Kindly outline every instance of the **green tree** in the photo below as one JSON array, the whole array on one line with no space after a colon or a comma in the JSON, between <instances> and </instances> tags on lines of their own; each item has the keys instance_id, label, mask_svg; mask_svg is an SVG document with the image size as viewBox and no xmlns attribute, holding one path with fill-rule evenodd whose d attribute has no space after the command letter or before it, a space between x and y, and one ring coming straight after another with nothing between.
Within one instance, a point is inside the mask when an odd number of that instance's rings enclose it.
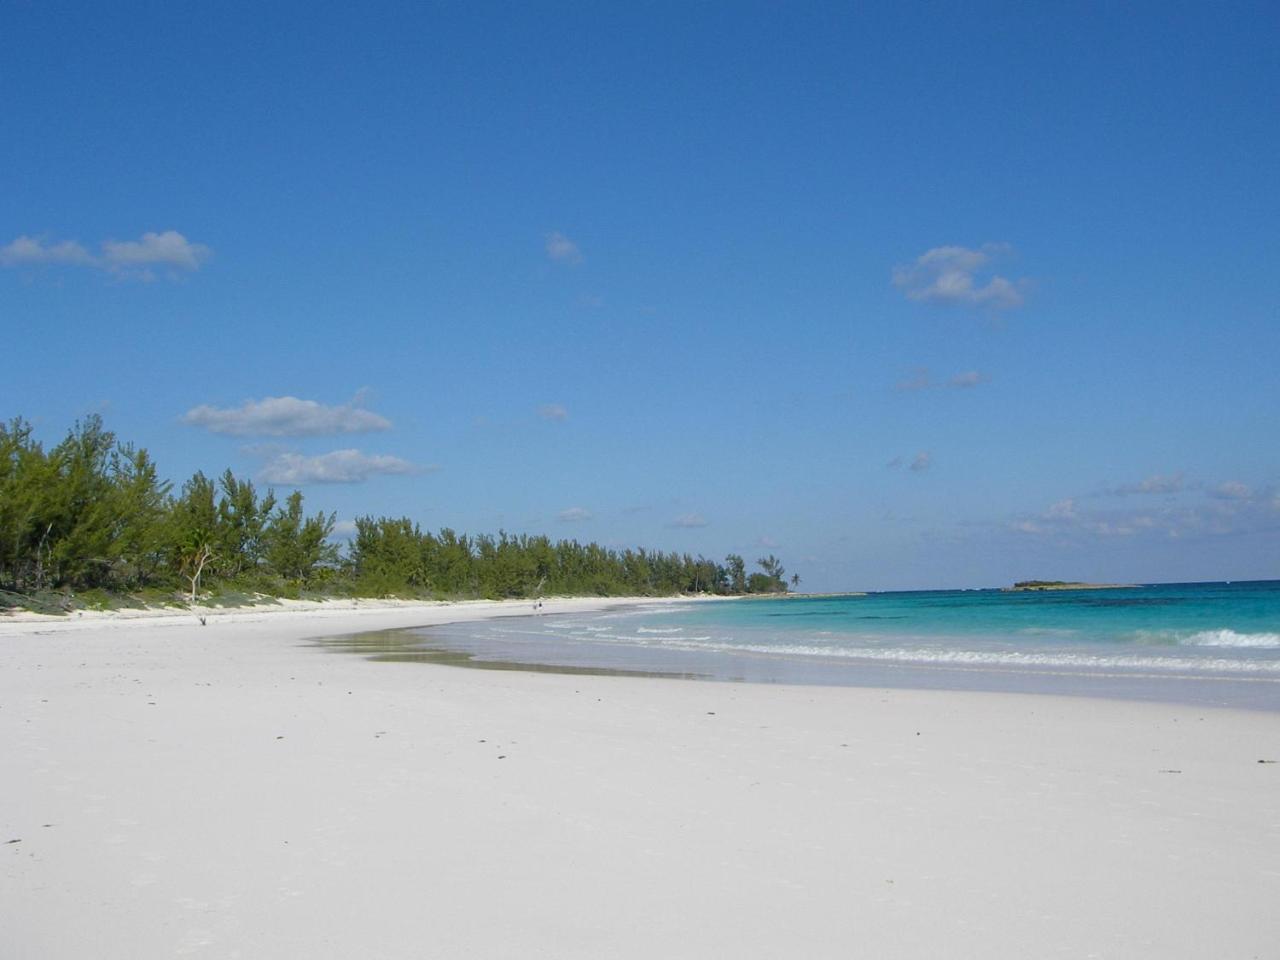
<instances>
[{"instance_id":1,"label":"green tree","mask_svg":"<svg viewBox=\"0 0 1280 960\"><path fill-rule=\"evenodd\" d=\"M217 552L222 559L222 569L226 576L234 578L257 571L264 558L266 547L266 530L276 502L274 491L270 490L260 500L252 481L238 480L229 468L219 480L221 496L218 506L218 537Z\"/></svg>"},{"instance_id":2,"label":"green tree","mask_svg":"<svg viewBox=\"0 0 1280 960\"><path fill-rule=\"evenodd\" d=\"M772 592L786 592L787 586L785 570L780 561L771 554L766 557L760 558L757 562L763 573L753 573L748 582L748 590L753 593Z\"/></svg>"},{"instance_id":3,"label":"green tree","mask_svg":"<svg viewBox=\"0 0 1280 960\"><path fill-rule=\"evenodd\" d=\"M310 517L304 517L302 492L295 491L286 498L285 504L272 515L264 533L266 561L270 570L285 580L305 583L311 580L321 564L336 562L338 549L328 542L337 515L321 513Z\"/></svg>"},{"instance_id":4,"label":"green tree","mask_svg":"<svg viewBox=\"0 0 1280 960\"><path fill-rule=\"evenodd\" d=\"M188 582L190 602L194 602L199 593L202 577L217 568L221 560L216 552L220 531L215 484L201 472L197 472L184 485L170 512L167 539L170 568Z\"/></svg>"},{"instance_id":5,"label":"green tree","mask_svg":"<svg viewBox=\"0 0 1280 960\"><path fill-rule=\"evenodd\" d=\"M42 574L38 568L41 551L52 529L52 522L42 519L44 501L56 478L56 470L39 443L33 440L31 426L19 417L0 425L0 587L22 592L35 587Z\"/></svg>"},{"instance_id":6,"label":"green tree","mask_svg":"<svg viewBox=\"0 0 1280 960\"><path fill-rule=\"evenodd\" d=\"M384 596L404 593L429 585L428 574L423 562L423 536L418 526L409 519L361 517L356 520L356 535L351 544L349 560L357 592L367 596Z\"/></svg>"},{"instance_id":7,"label":"green tree","mask_svg":"<svg viewBox=\"0 0 1280 960\"><path fill-rule=\"evenodd\" d=\"M156 469L146 452L119 445L97 416L76 424L64 440L47 453L31 437L31 428L20 419L0 428L0 585L22 590L56 587L133 586L155 577L163 561L163 520L167 505L168 486L158 480Z\"/></svg>"},{"instance_id":8,"label":"green tree","mask_svg":"<svg viewBox=\"0 0 1280 960\"><path fill-rule=\"evenodd\" d=\"M726 565L729 584L729 591L735 594L741 594L747 592L747 584L744 559L740 555L730 554L726 557Z\"/></svg>"},{"instance_id":9,"label":"green tree","mask_svg":"<svg viewBox=\"0 0 1280 960\"><path fill-rule=\"evenodd\" d=\"M119 443L96 416L78 423L49 451L34 439L31 426L19 418L0 425L0 590L29 594L43 589L122 588L181 582L193 603L211 579L255 582L268 589L326 580L365 595L441 593L453 595L507 597L553 594L642 594L780 592L787 588L782 564L772 555L760 561L763 572L746 575L743 558L731 553L722 565L704 557L640 549L619 551L596 544L500 531L495 535L468 536L447 528L427 534L408 518L360 518L341 569L331 540L335 515L305 516L303 495L295 490L281 504L270 489L264 494L228 470L215 481L198 471L173 495L146 451Z\"/></svg>"},{"instance_id":10,"label":"green tree","mask_svg":"<svg viewBox=\"0 0 1280 960\"><path fill-rule=\"evenodd\" d=\"M38 587L49 585L93 586L105 580L111 563L110 554L114 529L112 483L110 474L111 456L116 444L114 435L104 429L100 416L92 416L76 423L65 439L50 451L50 463L55 474L40 499L39 522L45 526L36 558Z\"/></svg>"},{"instance_id":11,"label":"green tree","mask_svg":"<svg viewBox=\"0 0 1280 960\"><path fill-rule=\"evenodd\" d=\"M161 578L165 557L166 524L170 510L169 483L160 481L156 466L146 451L128 445L117 448L111 457L111 520L113 527L109 551L111 581L113 586L131 588L154 582Z\"/></svg>"}]
</instances>

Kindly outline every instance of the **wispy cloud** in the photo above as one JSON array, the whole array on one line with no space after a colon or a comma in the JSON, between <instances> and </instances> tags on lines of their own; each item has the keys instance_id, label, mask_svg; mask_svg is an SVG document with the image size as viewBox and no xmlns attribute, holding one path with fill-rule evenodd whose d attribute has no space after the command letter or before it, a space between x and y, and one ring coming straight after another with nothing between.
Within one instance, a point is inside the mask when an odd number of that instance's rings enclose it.
<instances>
[{"instance_id":1,"label":"wispy cloud","mask_svg":"<svg viewBox=\"0 0 1280 960\"><path fill-rule=\"evenodd\" d=\"M583 507L575 506L560 511L557 515L557 519L562 522L579 522L592 519L593 515L591 511Z\"/></svg>"},{"instance_id":2,"label":"wispy cloud","mask_svg":"<svg viewBox=\"0 0 1280 960\"><path fill-rule=\"evenodd\" d=\"M928 368L920 367L912 370L902 379L898 381L895 387L898 391L913 392L930 388L933 384Z\"/></svg>"},{"instance_id":3,"label":"wispy cloud","mask_svg":"<svg viewBox=\"0 0 1280 960\"><path fill-rule=\"evenodd\" d=\"M210 405L200 405L188 411L181 419L184 423L224 435L290 437L333 435L380 431L391 428L391 421L357 405L358 397L347 404L329 405L289 396L246 401L237 408L221 408Z\"/></svg>"},{"instance_id":4,"label":"wispy cloud","mask_svg":"<svg viewBox=\"0 0 1280 960\"><path fill-rule=\"evenodd\" d=\"M705 527L708 526L708 522L702 515L695 513L687 513L676 517L667 525L671 527L688 529Z\"/></svg>"},{"instance_id":5,"label":"wispy cloud","mask_svg":"<svg viewBox=\"0 0 1280 960\"><path fill-rule=\"evenodd\" d=\"M905 468L913 472L922 472L928 470L932 465L932 455L926 451L921 451L910 457L899 455L890 460L886 465L890 469L898 469Z\"/></svg>"},{"instance_id":6,"label":"wispy cloud","mask_svg":"<svg viewBox=\"0 0 1280 960\"><path fill-rule=\"evenodd\" d=\"M0 265L11 267L27 265L68 265L95 268L128 279L154 280L158 269L166 269L175 274L180 271L196 271L212 254L207 246L189 241L183 234L173 230L160 232L146 232L137 240L118 241L109 239L102 242L98 253L94 254L76 241L49 242L40 237L22 235L0 249Z\"/></svg>"},{"instance_id":7,"label":"wispy cloud","mask_svg":"<svg viewBox=\"0 0 1280 960\"><path fill-rule=\"evenodd\" d=\"M993 260L1012 251L1008 244L987 244L976 250L959 246L943 246L928 250L912 263L896 267L893 272L893 282L908 299L915 301L973 305L1004 309L1020 306L1024 301L1025 280L1010 280L1002 276L989 275L988 267Z\"/></svg>"},{"instance_id":8,"label":"wispy cloud","mask_svg":"<svg viewBox=\"0 0 1280 960\"><path fill-rule=\"evenodd\" d=\"M947 382L950 387L961 389L970 389L989 382L990 377L986 374L976 370L971 370L956 374Z\"/></svg>"},{"instance_id":9,"label":"wispy cloud","mask_svg":"<svg viewBox=\"0 0 1280 960\"><path fill-rule=\"evenodd\" d=\"M1156 521L1150 514L1114 511L1081 511L1072 497L1053 504L1038 516L1017 518L1010 525L1016 532L1036 536L1052 535L1060 538L1079 535L1104 538L1127 537L1155 528Z\"/></svg>"},{"instance_id":10,"label":"wispy cloud","mask_svg":"<svg viewBox=\"0 0 1280 960\"><path fill-rule=\"evenodd\" d=\"M1218 484L1210 489L1209 494L1212 498L1223 500L1233 500L1240 501L1254 499L1254 491L1247 485L1238 481L1226 481Z\"/></svg>"},{"instance_id":11,"label":"wispy cloud","mask_svg":"<svg viewBox=\"0 0 1280 960\"><path fill-rule=\"evenodd\" d=\"M541 405L537 408L537 413L539 417L550 421L561 422L565 421L570 417L566 407L557 403L549 403Z\"/></svg>"},{"instance_id":12,"label":"wispy cloud","mask_svg":"<svg viewBox=\"0 0 1280 960\"><path fill-rule=\"evenodd\" d=\"M1162 539L1178 539L1202 536L1228 536L1280 530L1280 495L1273 489L1255 489L1234 481L1212 487L1192 500L1181 494L1202 488L1183 484L1181 477L1153 477L1139 484L1128 485L1128 494L1168 494L1167 498L1145 501L1155 505L1134 509L1118 506L1096 506L1097 499L1067 498L1056 502L1038 514L1017 516L1009 521L1009 528L1019 533L1067 542L1087 542L1100 539L1155 537ZM1111 493L1122 495L1116 487Z\"/></svg>"},{"instance_id":13,"label":"wispy cloud","mask_svg":"<svg viewBox=\"0 0 1280 960\"><path fill-rule=\"evenodd\" d=\"M375 475L403 475L419 473L434 469L419 467L396 456L367 454L355 449L345 449L314 456L309 456L292 452L278 454L266 463L259 474L263 482L287 485L326 484L350 484L363 482Z\"/></svg>"},{"instance_id":14,"label":"wispy cloud","mask_svg":"<svg viewBox=\"0 0 1280 960\"><path fill-rule=\"evenodd\" d=\"M1184 477L1182 473L1170 475L1152 475L1141 481L1134 483L1121 484L1106 491L1117 496L1144 495L1156 495L1175 494L1181 492L1185 487Z\"/></svg>"},{"instance_id":15,"label":"wispy cloud","mask_svg":"<svg viewBox=\"0 0 1280 960\"><path fill-rule=\"evenodd\" d=\"M929 369L924 367L919 367L913 369L895 385L895 389L902 392L912 392L928 390L944 386L943 382L934 380ZM970 389L989 382L990 377L981 371L971 370L955 374L945 381L945 386L960 389Z\"/></svg>"},{"instance_id":16,"label":"wispy cloud","mask_svg":"<svg viewBox=\"0 0 1280 960\"><path fill-rule=\"evenodd\" d=\"M579 248L576 243L559 231L553 231L544 237L544 249L549 259L558 262L573 265L581 263L584 259Z\"/></svg>"},{"instance_id":17,"label":"wispy cloud","mask_svg":"<svg viewBox=\"0 0 1280 960\"><path fill-rule=\"evenodd\" d=\"M1046 519L1067 520L1074 520L1078 515L1074 498L1065 498L1054 503L1049 506L1044 515Z\"/></svg>"}]
</instances>

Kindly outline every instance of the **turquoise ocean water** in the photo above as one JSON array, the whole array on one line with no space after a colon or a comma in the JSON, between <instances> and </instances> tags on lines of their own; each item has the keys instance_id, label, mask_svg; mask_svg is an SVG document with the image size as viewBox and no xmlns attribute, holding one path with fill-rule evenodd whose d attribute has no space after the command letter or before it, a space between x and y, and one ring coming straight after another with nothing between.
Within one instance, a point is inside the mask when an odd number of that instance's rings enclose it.
<instances>
[{"instance_id":1,"label":"turquoise ocean water","mask_svg":"<svg viewBox=\"0 0 1280 960\"><path fill-rule=\"evenodd\" d=\"M731 600L638 607L595 614L528 616L417 631L422 646L463 652L474 659L605 670L654 672L712 679L886 686L967 688L1099 695L1280 709L1280 581L1226 583L1164 584L1120 589L1016 593L993 590L882 593L863 596Z\"/></svg>"}]
</instances>

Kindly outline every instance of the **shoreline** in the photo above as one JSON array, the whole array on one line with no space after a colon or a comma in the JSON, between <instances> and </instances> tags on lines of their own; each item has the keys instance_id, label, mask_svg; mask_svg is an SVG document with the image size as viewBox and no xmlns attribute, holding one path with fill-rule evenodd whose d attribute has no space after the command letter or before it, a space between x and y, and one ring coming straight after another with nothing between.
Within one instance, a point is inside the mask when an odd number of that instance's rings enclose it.
<instances>
[{"instance_id":1,"label":"shoreline","mask_svg":"<svg viewBox=\"0 0 1280 960\"><path fill-rule=\"evenodd\" d=\"M366 631L316 639L318 647L383 663L436 663L461 668L583 675L648 677L712 683L743 683L784 686L960 692L1080 698L1121 702L1174 704L1189 707L1258 711L1280 716L1280 679L1214 674L1193 675L1173 670L1100 670L879 661L832 657L794 657L750 651L661 651L610 644L543 646L531 652L448 631L448 627L475 627L475 622Z\"/></svg>"},{"instance_id":2,"label":"shoreline","mask_svg":"<svg viewBox=\"0 0 1280 960\"><path fill-rule=\"evenodd\" d=\"M315 623L315 632L306 638L311 646L382 662L403 661L478 669L781 685L1054 696L1136 703L1166 703L1198 708L1280 712L1280 701L1270 691L1280 680L1218 673L1188 674L1175 670L1062 668L1051 666L969 665L949 663L895 662L831 656L797 658L754 651L632 651L625 645L575 643L571 652L551 646L525 651L468 636L468 630L484 621L535 617L531 599L429 601L367 598L273 599L257 605L131 608L52 615L24 611L0 616L0 643L6 635L43 635L152 626L213 628L238 624L274 624L291 629L298 623ZM667 597L547 597L536 616L585 614L634 608L749 600L753 597L676 595ZM394 640L396 648L366 652L358 648L364 634L394 634L412 641ZM1245 697L1239 694L1250 683L1259 688ZM462 629L449 636L450 627Z\"/></svg>"},{"instance_id":3,"label":"shoreline","mask_svg":"<svg viewBox=\"0 0 1280 960\"><path fill-rule=\"evenodd\" d=\"M1052 948L1068 956L1179 958L1267 955L1280 931L1272 906L1280 892L1280 831L1272 803L1280 787L1280 722L1268 713L1042 695L680 682L658 679L396 666L314 649L313 637L446 618L502 615L516 604L238 616L199 626L193 619L80 623L58 630L0 621L0 783L0 897L11 919L3 939L14 956L120 958L144 956L472 957L939 956L1030 957ZM611 601L546 601L552 614Z\"/></svg>"}]
</instances>

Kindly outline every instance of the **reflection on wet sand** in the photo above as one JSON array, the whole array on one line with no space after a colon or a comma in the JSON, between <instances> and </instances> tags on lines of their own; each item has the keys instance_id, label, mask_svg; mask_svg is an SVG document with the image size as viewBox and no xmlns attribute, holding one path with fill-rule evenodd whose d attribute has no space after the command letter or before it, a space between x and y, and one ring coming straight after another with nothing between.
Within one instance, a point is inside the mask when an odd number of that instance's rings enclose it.
<instances>
[{"instance_id":1,"label":"reflection on wet sand","mask_svg":"<svg viewBox=\"0 0 1280 960\"><path fill-rule=\"evenodd\" d=\"M630 669L601 666L524 662L508 659L488 659L475 652L447 648L411 628L379 630L341 636L316 638L312 644L337 653L356 654L374 662L416 662L482 669L577 675L656 677L680 679L714 679L709 673Z\"/></svg>"}]
</instances>

